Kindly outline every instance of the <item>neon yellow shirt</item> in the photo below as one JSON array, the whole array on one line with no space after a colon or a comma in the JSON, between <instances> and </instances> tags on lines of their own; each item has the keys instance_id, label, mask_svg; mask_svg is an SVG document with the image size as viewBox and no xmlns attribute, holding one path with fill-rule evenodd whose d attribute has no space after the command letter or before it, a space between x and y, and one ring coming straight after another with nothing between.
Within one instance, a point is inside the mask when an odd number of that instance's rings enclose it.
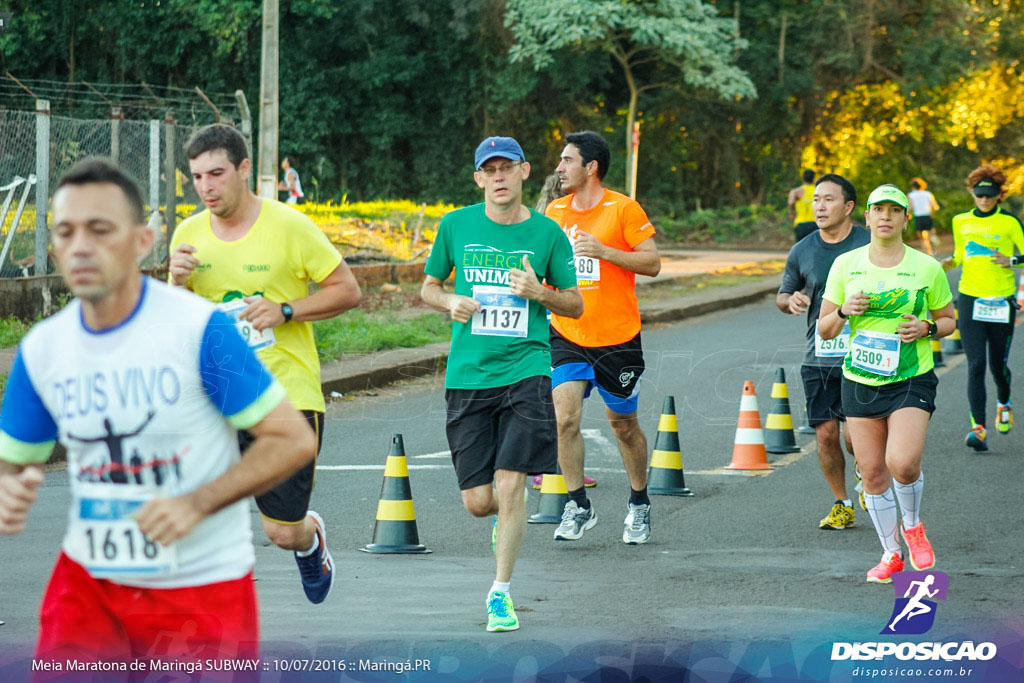
<instances>
[{"instance_id":1,"label":"neon yellow shirt","mask_svg":"<svg viewBox=\"0 0 1024 683\"><path fill-rule=\"evenodd\" d=\"M851 344L859 331L895 334L904 314L911 314L921 318L929 318L929 311L943 308L953 299L945 273L937 260L910 247L905 247L904 257L898 266L882 268L872 264L868 256L870 244L843 254L836 258L829 272L823 298L837 305L842 305L848 297L861 291L871 299L865 315L850 316ZM906 380L928 372L934 365L930 342L926 336L908 344L899 343L899 358L895 373L890 376L885 376L854 367L852 363L852 348L844 360L844 377L858 383L875 386Z\"/></svg>"},{"instance_id":2,"label":"neon yellow shirt","mask_svg":"<svg viewBox=\"0 0 1024 683\"><path fill-rule=\"evenodd\" d=\"M991 213L982 213L976 209L956 216L952 219L952 230L954 238L953 262L957 265L963 264L958 290L962 293L976 297L1000 297L1014 295L1016 288L1013 269L992 262L990 254L970 255L967 249L968 242L974 242L980 246L1007 256L1013 256L1015 246L1018 252L1024 253L1024 234L1020 220L997 206Z\"/></svg>"},{"instance_id":3,"label":"neon yellow shirt","mask_svg":"<svg viewBox=\"0 0 1024 683\"><path fill-rule=\"evenodd\" d=\"M170 249L187 242L197 248L195 255L202 263L193 272L187 284L193 292L217 304L257 294L276 303L291 302L309 295L309 281L322 282L343 262L340 254L318 227L305 215L278 201L263 199L260 213L252 228L240 239L227 243L214 235L208 209L187 219L174 231ZM276 344L258 350L259 357L282 384L293 404L300 410L325 411L325 403L321 388L320 365L314 339L312 323L292 321L273 328Z\"/></svg>"},{"instance_id":4,"label":"neon yellow shirt","mask_svg":"<svg viewBox=\"0 0 1024 683\"><path fill-rule=\"evenodd\" d=\"M815 221L813 206L813 199L815 188L815 184L802 184L803 194L801 198L795 202L794 207L795 212L794 225L804 222L810 222Z\"/></svg>"}]
</instances>

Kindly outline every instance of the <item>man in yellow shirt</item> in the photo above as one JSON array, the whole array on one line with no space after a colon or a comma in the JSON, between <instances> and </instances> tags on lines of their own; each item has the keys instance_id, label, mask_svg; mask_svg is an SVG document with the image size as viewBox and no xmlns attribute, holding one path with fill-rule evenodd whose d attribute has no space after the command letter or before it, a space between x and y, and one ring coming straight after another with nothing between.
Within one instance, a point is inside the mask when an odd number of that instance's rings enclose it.
<instances>
[{"instance_id":1,"label":"man in yellow shirt","mask_svg":"<svg viewBox=\"0 0 1024 683\"><path fill-rule=\"evenodd\" d=\"M795 234L795 241L798 242L808 235L816 232L817 226L812 205L815 187L815 175L813 170L805 169L802 176L802 185L792 189L789 193L787 202L791 220L793 221Z\"/></svg>"},{"instance_id":2,"label":"man in yellow shirt","mask_svg":"<svg viewBox=\"0 0 1024 683\"><path fill-rule=\"evenodd\" d=\"M180 224L171 241L170 283L183 287L221 305L236 320L242 335L284 387L292 403L305 415L322 443L325 405L321 389L320 366L313 335L312 321L331 318L359 304L361 288L335 247L308 217L276 200L262 199L251 192L247 183L252 166L243 137L230 126L216 124L197 131L186 147L194 186L207 209ZM266 534L279 548L294 550L307 599L316 604L326 599L333 583L333 560L328 552L323 519L308 508L314 480L315 460L276 487L256 497ZM238 433L243 452L252 440L249 433ZM321 287L313 294L308 294L311 280Z\"/></svg>"}]
</instances>

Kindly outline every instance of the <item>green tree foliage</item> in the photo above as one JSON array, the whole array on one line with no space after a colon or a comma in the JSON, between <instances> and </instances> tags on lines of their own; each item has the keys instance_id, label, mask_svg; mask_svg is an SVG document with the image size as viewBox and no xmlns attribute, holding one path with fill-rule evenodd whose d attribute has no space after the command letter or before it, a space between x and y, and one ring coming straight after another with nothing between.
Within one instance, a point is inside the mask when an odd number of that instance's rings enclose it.
<instances>
[{"instance_id":1,"label":"green tree foliage","mask_svg":"<svg viewBox=\"0 0 1024 683\"><path fill-rule=\"evenodd\" d=\"M624 1L620 0L507 0L505 23L517 40L508 52L512 62L531 61L538 70L552 66L555 52L568 48L584 52L605 52L620 66L628 89L626 167L632 164L632 136L640 92L665 87L689 86L727 98L755 97L755 89L747 74L733 64L734 54L746 47L746 42L738 37L735 21L719 17L714 7L695 0ZM627 177L627 191L632 190Z\"/></svg>"},{"instance_id":2,"label":"green tree foliage","mask_svg":"<svg viewBox=\"0 0 1024 683\"><path fill-rule=\"evenodd\" d=\"M911 176L924 176L943 203L964 209L963 178L980 160L995 160L1012 169L1024 166L1024 81L1024 7L1017 0L523 0L281 0L281 153L292 155L305 185L322 199L400 197L421 201L473 202L481 196L471 180L472 153L479 140L490 134L514 135L521 141L535 170L526 191L531 196L556 164L565 133L584 128L601 131L613 146L613 164L606 182L624 189L631 114L643 123L637 196L655 215L678 219L692 210L765 204L781 208L803 165L846 174L863 190L883 180L905 185ZM57 83L143 83L225 93L242 89L258 113L261 3L256 0L8 0L12 23L0 42L0 72ZM108 112L78 96L80 86L69 86L63 101L51 103L56 114L102 119ZM0 107L31 109L32 99L0 76ZM178 120L187 120L191 112L175 110Z\"/></svg>"}]
</instances>

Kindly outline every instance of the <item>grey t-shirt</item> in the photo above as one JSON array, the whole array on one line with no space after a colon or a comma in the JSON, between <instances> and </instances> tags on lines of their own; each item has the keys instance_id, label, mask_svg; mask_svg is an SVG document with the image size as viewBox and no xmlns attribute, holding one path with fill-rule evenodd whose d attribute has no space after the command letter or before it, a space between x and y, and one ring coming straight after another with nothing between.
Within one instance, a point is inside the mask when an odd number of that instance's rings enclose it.
<instances>
[{"instance_id":1,"label":"grey t-shirt","mask_svg":"<svg viewBox=\"0 0 1024 683\"><path fill-rule=\"evenodd\" d=\"M815 355L815 331L823 293L831 265L839 255L868 244L870 240L870 231L855 224L844 241L834 244L825 242L820 235L820 231L816 231L798 242L789 252L779 293L791 294L801 290L811 299L807 314L808 328L806 334L807 344L804 365L817 367L838 365L842 363L843 356L820 357Z\"/></svg>"}]
</instances>

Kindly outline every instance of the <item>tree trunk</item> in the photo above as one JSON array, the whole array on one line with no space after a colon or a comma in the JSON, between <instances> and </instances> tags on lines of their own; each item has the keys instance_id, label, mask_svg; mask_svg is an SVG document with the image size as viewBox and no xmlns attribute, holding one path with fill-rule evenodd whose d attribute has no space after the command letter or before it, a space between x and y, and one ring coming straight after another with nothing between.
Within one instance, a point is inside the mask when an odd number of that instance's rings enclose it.
<instances>
[{"instance_id":1,"label":"tree trunk","mask_svg":"<svg viewBox=\"0 0 1024 683\"><path fill-rule=\"evenodd\" d=\"M780 84L784 82L785 62L785 42L787 26L787 16L784 12L782 15L780 32L778 58L778 80Z\"/></svg>"}]
</instances>

